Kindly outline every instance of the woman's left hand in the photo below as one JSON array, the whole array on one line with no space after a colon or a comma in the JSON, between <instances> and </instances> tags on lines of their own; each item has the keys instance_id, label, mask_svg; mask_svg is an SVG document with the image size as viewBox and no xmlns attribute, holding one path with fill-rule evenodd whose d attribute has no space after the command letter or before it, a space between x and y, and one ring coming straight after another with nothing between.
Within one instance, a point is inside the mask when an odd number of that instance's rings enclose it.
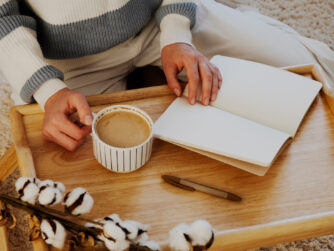
<instances>
[{"instance_id":1,"label":"woman's left hand","mask_svg":"<svg viewBox=\"0 0 334 251\"><path fill-rule=\"evenodd\" d=\"M202 54L190 45L183 43L176 43L163 47L161 54L162 66L170 89L179 97L181 94L181 86L176 75L185 68L188 80L188 100L190 104L195 104L197 91L198 88L202 88L202 101L203 105L208 105L210 101L214 101L221 86L222 82L222 77L218 68L214 65Z\"/></svg>"}]
</instances>

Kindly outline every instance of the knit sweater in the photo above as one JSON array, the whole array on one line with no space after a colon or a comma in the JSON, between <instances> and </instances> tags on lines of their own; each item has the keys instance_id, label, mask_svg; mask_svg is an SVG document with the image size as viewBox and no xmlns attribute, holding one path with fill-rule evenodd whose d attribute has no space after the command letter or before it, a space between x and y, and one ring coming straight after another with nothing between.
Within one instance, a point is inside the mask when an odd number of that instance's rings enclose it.
<instances>
[{"instance_id":1,"label":"knit sweater","mask_svg":"<svg viewBox=\"0 0 334 251\"><path fill-rule=\"evenodd\" d=\"M25 102L29 103L33 101L33 96L42 103L50 96L67 85L63 81L63 73L55 67L47 63L47 59L60 60L78 58L103 52L125 41L134 36L142 30L152 17L155 17L156 23L161 31L161 48L169 44L178 42L191 43L191 36L190 29L195 24L196 8L195 0L78 0L0 0L0 70ZM39 89L49 90L45 97L38 97L35 92Z\"/></svg>"}]
</instances>

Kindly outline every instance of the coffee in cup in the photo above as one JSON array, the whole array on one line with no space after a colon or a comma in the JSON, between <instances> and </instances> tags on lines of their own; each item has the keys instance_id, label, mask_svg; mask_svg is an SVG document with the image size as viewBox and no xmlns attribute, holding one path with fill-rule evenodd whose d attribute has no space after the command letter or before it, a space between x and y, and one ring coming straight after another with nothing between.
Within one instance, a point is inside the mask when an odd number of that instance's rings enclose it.
<instances>
[{"instance_id":1,"label":"coffee in cup","mask_svg":"<svg viewBox=\"0 0 334 251\"><path fill-rule=\"evenodd\" d=\"M149 159L151 154L153 139L153 122L147 113L136 107L127 105L114 105L101 110L94 118L92 126L93 148L94 154L99 163L108 169L117 172L131 172L143 166Z\"/></svg>"},{"instance_id":2,"label":"coffee in cup","mask_svg":"<svg viewBox=\"0 0 334 251\"><path fill-rule=\"evenodd\" d=\"M149 137L151 133L151 129L145 120L140 116L135 113L121 110L123 111L115 111L105 115L101 118L97 124L96 129L98 135L101 140L107 144L115 147L124 148L133 147L139 145L145 141Z\"/></svg>"}]
</instances>

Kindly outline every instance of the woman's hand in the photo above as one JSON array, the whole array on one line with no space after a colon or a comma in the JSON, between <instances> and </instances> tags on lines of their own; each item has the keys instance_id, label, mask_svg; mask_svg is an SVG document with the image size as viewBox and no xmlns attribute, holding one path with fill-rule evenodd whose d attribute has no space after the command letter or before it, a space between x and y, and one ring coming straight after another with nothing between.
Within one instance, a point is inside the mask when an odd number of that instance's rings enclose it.
<instances>
[{"instance_id":1,"label":"woman's hand","mask_svg":"<svg viewBox=\"0 0 334 251\"><path fill-rule=\"evenodd\" d=\"M164 47L162 50L161 55L162 64L167 80L169 88L179 97L181 94L181 87L176 75L185 68L186 70L188 81L188 99L190 104L194 104L196 100L197 90L198 88L202 88L202 102L204 105L208 105L210 101L214 101L216 99L218 91L222 83L222 77L218 68L214 65L203 55L189 44L181 43L176 43Z\"/></svg>"},{"instance_id":2,"label":"woman's hand","mask_svg":"<svg viewBox=\"0 0 334 251\"><path fill-rule=\"evenodd\" d=\"M48 99L45 105L45 114L43 126L43 137L48 140L57 143L70 151L74 150L85 141L86 136L90 134L93 117L89 106L84 95L78 92L72 91L67 88L64 88L57 92ZM81 123L85 125L81 128L72 122L70 120L68 116L74 112L77 111Z\"/></svg>"}]
</instances>

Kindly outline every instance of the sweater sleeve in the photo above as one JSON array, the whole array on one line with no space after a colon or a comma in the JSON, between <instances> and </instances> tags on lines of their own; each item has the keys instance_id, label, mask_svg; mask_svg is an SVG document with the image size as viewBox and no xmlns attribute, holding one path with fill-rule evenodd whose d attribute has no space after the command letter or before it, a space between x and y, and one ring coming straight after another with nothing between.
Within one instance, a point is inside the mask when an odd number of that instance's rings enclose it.
<instances>
[{"instance_id":1,"label":"sweater sleeve","mask_svg":"<svg viewBox=\"0 0 334 251\"><path fill-rule=\"evenodd\" d=\"M197 0L163 0L161 5L156 12L156 15L155 15L157 23L161 31L160 40L160 45L161 49L166 46L170 44L177 43L186 43L191 44L192 36L191 32L191 28L195 25L196 19Z\"/></svg>"},{"instance_id":2,"label":"sweater sleeve","mask_svg":"<svg viewBox=\"0 0 334 251\"><path fill-rule=\"evenodd\" d=\"M0 69L5 78L10 82L14 90L19 94L23 101L29 103L33 102L33 96L37 89L39 89L46 81L51 87L53 93L44 91L44 94L50 96L56 91L65 87L67 87L63 81L63 73L53 66L46 63L36 36L36 22L32 17L23 15L20 14L18 0L0 0ZM42 108L45 106L40 104Z\"/></svg>"}]
</instances>

